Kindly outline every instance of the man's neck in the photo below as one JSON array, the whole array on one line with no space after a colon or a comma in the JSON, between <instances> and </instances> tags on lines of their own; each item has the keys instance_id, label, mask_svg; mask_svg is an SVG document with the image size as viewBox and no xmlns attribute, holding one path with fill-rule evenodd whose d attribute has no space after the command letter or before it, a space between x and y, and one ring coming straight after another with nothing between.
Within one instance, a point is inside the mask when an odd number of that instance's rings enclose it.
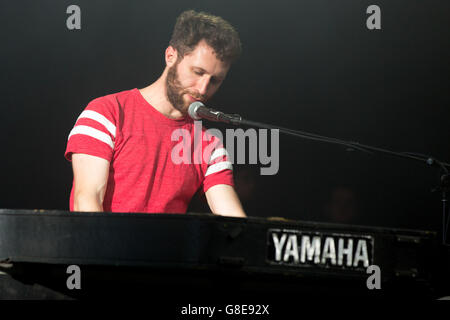
<instances>
[{"instance_id":1,"label":"man's neck","mask_svg":"<svg viewBox=\"0 0 450 320\"><path fill-rule=\"evenodd\" d=\"M185 116L178 110L174 108L172 104L168 101L166 93L165 72L161 77L150 85L144 88L139 90L146 101L151 105L158 111L167 117L173 119L179 119Z\"/></svg>"}]
</instances>

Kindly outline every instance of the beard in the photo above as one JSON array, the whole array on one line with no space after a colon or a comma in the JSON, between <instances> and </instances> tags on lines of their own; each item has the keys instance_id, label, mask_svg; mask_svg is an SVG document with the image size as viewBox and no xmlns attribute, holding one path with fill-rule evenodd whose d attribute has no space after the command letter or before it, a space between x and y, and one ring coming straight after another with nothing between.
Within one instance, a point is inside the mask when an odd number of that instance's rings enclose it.
<instances>
[{"instance_id":1,"label":"beard","mask_svg":"<svg viewBox=\"0 0 450 320\"><path fill-rule=\"evenodd\" d=\"M190 94L194 99L204 100L204 97L190 91L182 86L178 75L177 68L178 62L176 64L169 68L166 79L166 94L169 101L173 106L176 109L185 115L187 112L190 102L184 100L183 97L186 94Z\"/></svg>"}]
</instances>

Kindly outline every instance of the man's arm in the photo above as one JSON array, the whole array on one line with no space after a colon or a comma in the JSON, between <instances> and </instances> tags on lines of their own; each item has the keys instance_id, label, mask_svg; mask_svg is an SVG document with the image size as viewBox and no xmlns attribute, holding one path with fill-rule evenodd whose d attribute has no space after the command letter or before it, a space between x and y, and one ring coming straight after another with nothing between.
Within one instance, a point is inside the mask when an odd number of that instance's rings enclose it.
<instances>
[{"instance_id":1,"label":"man's arm","mask_svg":"<svg viewBox=\"0 0 450 320\"><path fill-rule=\"evenodd\" d=\"M207 190L205 194L207 199L208 204L214 214L227 216L238 217L247 217L243 209L240 201L233 187L229 185L220 184L212 187Z\"/></svg>"},{"instance_id":2,"label":"man's arm","mask_svg":"<svg viewBox=\"0 0 450 320\"><path fill-rule=\"evenodd\" d=\"M74 178L74 211L87 211L92 212L103 211L103 201L107 185L109 170L109 162L102 158L85 154L72 154L72 163Z\"/></svg>"}]
</instances>

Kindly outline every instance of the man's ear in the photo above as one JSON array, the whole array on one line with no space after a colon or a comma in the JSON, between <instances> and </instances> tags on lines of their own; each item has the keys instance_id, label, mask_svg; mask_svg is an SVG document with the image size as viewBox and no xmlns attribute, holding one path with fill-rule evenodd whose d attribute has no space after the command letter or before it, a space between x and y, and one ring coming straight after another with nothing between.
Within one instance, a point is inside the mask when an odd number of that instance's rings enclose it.
<instances>
[{"instance_id":1,"label":"man's ear","mask_svg":"<svg viewBox=\"0 0 450 320\"><path fill-rule=\"evenodd\" d=\"M172 67L175 63L177 61L178 55L177 50L171 46L168 46L165 52L165 58L166 64L168 67Z\"/></svg>"}]
</instances>

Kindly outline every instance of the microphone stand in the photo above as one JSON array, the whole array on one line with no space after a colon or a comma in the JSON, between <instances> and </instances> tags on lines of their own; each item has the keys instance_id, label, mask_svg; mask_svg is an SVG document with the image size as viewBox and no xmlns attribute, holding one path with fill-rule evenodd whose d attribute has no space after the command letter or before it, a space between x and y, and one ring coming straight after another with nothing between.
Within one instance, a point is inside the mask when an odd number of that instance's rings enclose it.
<instances>
[{"instance_id":1,"label":"microphone stand","mask_svg":"<svg viewBox=\"0 0 450 320\"><path fill-rule=\"evenodd\" d=\"M448 195L450 191L450 176L448 168L450 164L440 161L433 157L426 155L416 153L398 152L392 151L385 149L362 144L357 142L340 140L341 139L332 138L302 131L294 130L277 126L242 119L241 115L233 114L222 114L216 119L208 119L208 120L224 122L230 124L237 125L244 125L252 127L256 127L266 129L274 129L289 135L311 140L346 146L348 151L352 151L357 150L371 154L376 153L386 154L391 156L419 161L427 165L441 169L439 184L432 192L439 191L441 192L442 211L442 244L447 246L447 234L450 218L447 213L448 209Z\"/></svg>"}]
</instances>

